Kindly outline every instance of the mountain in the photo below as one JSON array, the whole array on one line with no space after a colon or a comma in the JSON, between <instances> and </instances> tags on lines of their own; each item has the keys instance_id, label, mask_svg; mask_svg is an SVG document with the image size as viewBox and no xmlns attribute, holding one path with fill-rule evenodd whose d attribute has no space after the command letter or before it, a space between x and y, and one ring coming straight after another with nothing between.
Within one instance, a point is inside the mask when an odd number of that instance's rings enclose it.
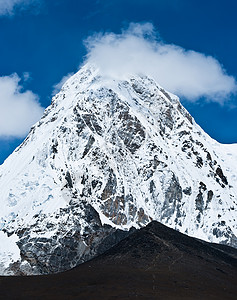
<instances>
[{"instance_id":1,"label":"mountain","mask_svg":"<svg viewBox=\"0 0 237 300\"><path fill-rule=\"evenodd\" d=\"M152 79L144 75L128 75L120 80L101 76L99 71L95 66L87 64L64 84L63 88L53 99L40 121L33 126L27 138L0 167L1 210L0 215L0 274L40 274L53 273L69 269L103 252L131 233L134 229L146 226L151 220L156 220L183 233L212 242L226 244L237 248L237 224L236 220L237 200L237 177L235 168L237 161L237 144L229 145L221 145L209 137L196 123L180 103L178 98L164 90Z\"/></svg>"},{"instance_id":2,"label":"mountain","mask_svg":"<svg viewBox=\"0 0 237 300\"><path fill-rule=\"evenodd\" d=\"M52 275L34 276L20 276L0 277L0 298L5 299L88 299L170 299L229 299L236 299L237 285L237 249L222 245L212 244L186 236L153 220L148 226L136 231L103 254L69 271Z\"/></svg>"}]
</instances>

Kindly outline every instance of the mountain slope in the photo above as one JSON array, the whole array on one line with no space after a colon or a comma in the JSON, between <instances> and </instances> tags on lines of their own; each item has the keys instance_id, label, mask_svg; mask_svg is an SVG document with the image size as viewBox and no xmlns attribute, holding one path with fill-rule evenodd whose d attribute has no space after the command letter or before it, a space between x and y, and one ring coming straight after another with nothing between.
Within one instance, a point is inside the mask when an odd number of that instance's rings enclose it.
<instances>
[{"instance_id":1,"label":"mountain slope","mask_svg":"<svg viewBox=\"0 0 237 300\"><path fill-rule=\"evenodd\" d=\"M94 259L66 272L52 275L23 277L0 277L0 296L4 299L77 299L182 299L235 299L237 290L237 250L223 245L212 244L186 236L154 221L146 227L136 231L105 253Z\"/></svg>"},{"instance_id":2,"label":"mountain slope","mask_svg":"<svg viewBox=\"0 0 237 300\"><path fill-rule=\"evenodd\" d=\"M237 160L237 145L222 145L213 140L195 123L193 119L180 103L177 97L165 91L147 76L130 76L123 80L101 77L99 71L93 66L85 65L80 71L69 79L46 110L41 120L34 126L26 139L6 161L0 168L1 211L0 220L2 245L7 243L11 246L6 249L0 246L2 274L38 274L56 272L68 269L100 253L120 240L120 230L128 230L132 227L138 228L147 224L152 220L157 220L182 232L208 241L227 244L237 247L236 231L237 177L234 165Z\"/></svg>"}]
</instances>

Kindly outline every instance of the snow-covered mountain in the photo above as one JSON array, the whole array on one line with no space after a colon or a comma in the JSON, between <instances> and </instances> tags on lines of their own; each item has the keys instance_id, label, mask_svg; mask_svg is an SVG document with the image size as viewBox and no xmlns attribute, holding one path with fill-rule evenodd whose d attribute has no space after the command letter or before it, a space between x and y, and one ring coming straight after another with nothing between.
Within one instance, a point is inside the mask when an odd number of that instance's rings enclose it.
<instances>
[{"instance_id":1,"label":"snow-covered mountain","mask_svg":"<svg viewBox=\"0 0 237 300\"><path fill-rule=\"evenodd\" d=\"M237 145L222 145L210 138L196 123L180 103L178 98L162 89L156 82L147 76L133 75L121 80L100 76L99 70L95 67L87 64L67 81L60 92L55 96L41 119L31 130L27 138L0 167L0 266L1 274L38 274L62 271L70 268L104 251L123 237L130 228L144 226L152 220L156 220L191 236L213 242L222 243L237 247Z\"/></svg>"}]
</instances>

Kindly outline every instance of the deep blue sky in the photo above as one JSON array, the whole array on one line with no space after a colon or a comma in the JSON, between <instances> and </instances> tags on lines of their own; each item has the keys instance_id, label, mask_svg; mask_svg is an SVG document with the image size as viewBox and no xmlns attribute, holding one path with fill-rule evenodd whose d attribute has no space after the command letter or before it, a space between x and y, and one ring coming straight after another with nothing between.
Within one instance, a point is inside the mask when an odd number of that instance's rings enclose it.
<instances>
[{"instance_id":1,"label":"deep blue sky","mask_svg":"<svg viewBox=\"0 0 237 300\"><path fill-rule=\"evenodd\" d=\"M20 76L25 72L29 72L31 76L30 80L24 83L24 87L39 95L42 106L47 107L50 103L53 85L60 81L62 77L70 72L75 72L86 53L83 43L84 39L95 32L102 31L110 31L118 33L131 22L152 22L165 42L174 44L213 56L221 63L229 74L237 78L237 20L236 16L237 6L237 1L233 0L133 0L61 0L53 1L41 0L41 6L18 11L10 16L0 16L0 76L10 75L15 72ZM211 136L222 143L237 143L237 108L227 105L223 106L213 103L207 103L201 99L198 103L192 104L187 101L182 101L199 125ZM0 139L0 165L21 141L18 139ZM237 95L231 101L237 105Z\"/></svg>"}]
</instances>

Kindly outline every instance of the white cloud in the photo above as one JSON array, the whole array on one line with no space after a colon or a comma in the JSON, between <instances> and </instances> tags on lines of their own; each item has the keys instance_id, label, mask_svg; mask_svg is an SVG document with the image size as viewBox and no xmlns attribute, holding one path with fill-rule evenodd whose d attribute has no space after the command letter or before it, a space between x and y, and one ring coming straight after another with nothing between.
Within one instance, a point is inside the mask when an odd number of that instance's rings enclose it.
<instances>
[{"instance_id":1,"label":"white cloud","mask_svg":"<svg viewBox=\"0 0 237 300\"><path fill-rule=\"evenodd\" d=\"M152 24L148 23L141 24L131 23L127 30L123 30L121 34L108 33L102 34L96 34L88 38L85 42L88 50L87 61L95 64L100 68L104 75L120 78L127 74L133 74L135 73L148 75L152 77L162 86L169 91L178 95L186 97L191 101L195 101L201 97L205 97L211 101L222 103L226 100L229 95L237 90L237 85L234 77L228 75L221 64L214 57L190 50L185 50L184 48L174 45L165 43L159 40Z\"/></svg>"},{"instance_id":2,"label":"white cloud","mask_svg":"<svg viewBox=\"0 0 237 300\"><path fill-rule=\"evenodd\" d=\"M69 73L63 77L60 81L61 82L59 82L53 86L52 96L56 95L61 89L63 85L73 74L74 73Z\"/></svg>"},{"instance_id":3,"label":"white cloud","mask_svg":"<svg viewBox=\"0 0 237 300\"><path fill-rule=\"evenodd\" d=\"M21 85L19 84L20 80L19 76L16 74L11 74L13 75L0 77L0 138L11 137L24 137L27 133L32 125L41 117L43 113L43 109L38 102L38 96L31 91L22 91Z\"/></svg>"},{"instance_id":4,"label":"white cloud","mask_svg":"<svg viewBox=\"0 0 237 300\"><path fill-rule=\"evenodd\" d=\"M39 0L0 0L0 16L8 15L12 15L17 7L23 9L32 4L35 4L39 2Z\"/></svg>"}]
</instances>

